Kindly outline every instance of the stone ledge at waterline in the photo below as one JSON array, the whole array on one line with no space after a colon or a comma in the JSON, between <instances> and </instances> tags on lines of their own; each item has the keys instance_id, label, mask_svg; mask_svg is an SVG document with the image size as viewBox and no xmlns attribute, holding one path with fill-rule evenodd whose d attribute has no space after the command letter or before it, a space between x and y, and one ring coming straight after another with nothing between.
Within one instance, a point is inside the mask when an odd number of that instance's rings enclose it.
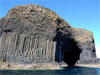
<instances>
[{"instance_id":1,"label":"stone ledge at waterline","mask_svg":"<svg viewBox=\"0 0 100 75\"><path fill-rule=\"evenodd\" d=\"M57 62L59 63L63 61L67 63L65 64L71 65L75 65L76 62L77 64L81 62L84 64L85 62L84 63L85 59L87 62L87 59L92 60L96 59L96 53L93 36L92 32L89 31L84 29L76 28L71 27L68 23L61 18L54 12L49 9L43 7L38 5L33 4L29 4L27 5L23 5L17 6L9 10L6 16L0 19L0 60L4 62L24 64L44 63ZM87 63L90 64L91 64L91 62ZM95 64L97 63L92 63Z\"/></svg>"}]
</instances>

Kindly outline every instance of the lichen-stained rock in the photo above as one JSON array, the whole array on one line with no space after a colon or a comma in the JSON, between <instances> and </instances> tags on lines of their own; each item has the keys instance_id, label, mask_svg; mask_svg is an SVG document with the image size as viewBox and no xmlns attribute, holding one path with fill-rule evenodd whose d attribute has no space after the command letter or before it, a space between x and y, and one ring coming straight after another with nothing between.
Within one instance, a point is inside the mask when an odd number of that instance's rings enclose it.
<instances>
[{"instance_id":1,"label":"lichen-stained rock","mask_svg":"<svg viewBox=\"0 0 100 75\"><path fill-rule=\"evenodd\" d=\"M25 5L17 6L8 11L8 13L6 17L4 19L3 23L1 24L0 25L2 29L2 31L8 32L6 31L13 32L18 32L23 34L34 35L33 37L36 38L45 38L47 40L52 40L56 35L56 31L58 27L59 29L59 31L64 33L65 34L64 32L66 32L66 34L69 34L70 32L70 28L69 24L64 21L64 20L59 17L58 16L58 15L49 9L41 7L41 6L33 4L27 4L29 5Z\"/></svg>"},{"instance_id":2,"label":"lichen-stained rock","mask_svg":"<svg viewBox=\"0 0 100 75\"><path fill-rule=\"evenodd\" d=\"M78 28L72 28L72 35L74 38L74 39L78 45L78 46L81 50L80 59L81 61L87 59L85 60L90 59L96 58L96 52L94 43L93 34L93 33L87 30Z\"/></svg>"},{"instance_id":3,"label":"lichen-stained rock","mask_svg":"<svg viewBox=\"0 0 100 75\"><path fill-rule=\"evenodd\" d=\"M73 28L65 21L61 18L54 12L49 9L43 7L35 4L27 4L29 5L24 5L16 6L10 10L8 12L6 16L0 19L0 60L11 62L24 63L34 63L53 62L51 61L59 62L64 61L69 65L74 65L77 61L78 60L84 60L88 58L90 59L96 57L94 41L93 42L93 37L92 33L88 31L83 29Z\"/></svg>"}]
</instances>

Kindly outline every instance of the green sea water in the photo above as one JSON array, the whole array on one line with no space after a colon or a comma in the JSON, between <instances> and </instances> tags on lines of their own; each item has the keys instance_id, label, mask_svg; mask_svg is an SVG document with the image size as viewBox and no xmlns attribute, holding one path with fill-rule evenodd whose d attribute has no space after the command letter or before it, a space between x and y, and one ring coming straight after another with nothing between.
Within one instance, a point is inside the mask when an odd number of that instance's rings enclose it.
<instances>
[{"instance_id":1,"label":"green sea water","mask_svg":"<svg viewBox=\"0 0 100 75\"><path fill-rule=\"evenodd\" d=\"M63 67L62 69L56 70L0 70L0 75L100 75L100 68L95 68L81 67Z\"/></svg>"}]
</instances>

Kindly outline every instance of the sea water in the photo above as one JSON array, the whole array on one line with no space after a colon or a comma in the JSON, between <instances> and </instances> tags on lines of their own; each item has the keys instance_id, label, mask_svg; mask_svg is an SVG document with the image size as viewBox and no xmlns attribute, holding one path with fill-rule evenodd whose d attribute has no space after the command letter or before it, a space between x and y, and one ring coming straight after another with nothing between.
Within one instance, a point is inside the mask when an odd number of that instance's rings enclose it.
<instances>
[{"instance_id":1,"label":"sea water","mask_svg":"<svg viewBox=\"0 0 100 75\"><path fill-rule=\"evenodd\" d=\"M95 68L81 67L64 67L61 69L56 70L58 69L55 70L0 70L0 75L100 75L100 68Z\"/></svg>"}]
</instances>

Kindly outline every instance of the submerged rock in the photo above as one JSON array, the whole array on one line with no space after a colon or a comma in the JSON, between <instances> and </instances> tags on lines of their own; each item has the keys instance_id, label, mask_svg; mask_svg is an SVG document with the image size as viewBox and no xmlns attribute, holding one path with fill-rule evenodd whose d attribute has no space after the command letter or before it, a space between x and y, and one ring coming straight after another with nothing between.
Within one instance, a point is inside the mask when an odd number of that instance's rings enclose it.
<instances>
[{"instance_id":1,"label":"submerged rock","mask_svg":"<svg viewBox=\"0 0 100 75\"><path fill-rule=\"evenodd\" d=\"M26 63L39 63L56 62L60 62L64 61L69 65L74 65L78 60L81 61L90 58L88 59L92 59L96 58L96 55L94 41L92 32L85 30L86 29L73 28L65 21L61 18L54 12L49 9L42 7L38 5L32 4L27 4L29 5L25 5L17 6L8 11L7 16L4 16L6 17L0 19L0 56L0 60L7 62Z\"/></svg>"}]
</instances>

